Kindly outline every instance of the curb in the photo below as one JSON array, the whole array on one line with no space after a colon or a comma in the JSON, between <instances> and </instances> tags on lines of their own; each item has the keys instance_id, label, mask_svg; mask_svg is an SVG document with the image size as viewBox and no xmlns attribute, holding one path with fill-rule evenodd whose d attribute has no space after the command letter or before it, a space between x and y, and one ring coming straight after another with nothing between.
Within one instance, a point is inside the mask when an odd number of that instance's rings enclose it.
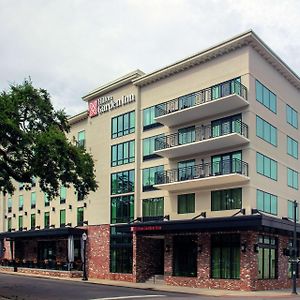
<instances>
[{"instance_id":1,"label":"curb","mask_svg":"<svg viewBox=\"0 0 300 300\"><path fill-rule=\"evenodd\" d=\"M172 293L190 294L199 296L218 297L227 298L231 297L258 298L256 297L271 298L276 298L289 297L287 298L300 297L297 295L293 295L290 293L278 291L273 292L271 291L247 291L243 292L238 290L236 294L234 291L230 291L213 289L208 289L205 291L201 289L185 287L163 285L159 285L139 286L139 283L134 283L118 281L113 282L106 280L96 281L92 279L88 281L83 281L79 278L67 278L48 276L44 275L42 276L35 274L28 274L24 273L10 272L0 271L0 274L13 275L45 279L59 280L63 281L76 282L85 284L102 285L114 287L119 287L135 289L140 289L154 291L158 291Z\"/></svg>"}]
</instances>

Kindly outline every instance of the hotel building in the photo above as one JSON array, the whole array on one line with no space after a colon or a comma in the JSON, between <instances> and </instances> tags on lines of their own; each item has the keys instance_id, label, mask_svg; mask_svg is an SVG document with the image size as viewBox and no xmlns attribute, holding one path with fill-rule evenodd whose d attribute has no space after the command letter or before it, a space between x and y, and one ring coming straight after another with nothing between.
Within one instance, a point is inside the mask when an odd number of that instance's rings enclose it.
<instances>
[{"instance_id":1,"label":"hotel building","mask_svg":"<svg viewBox=\"0 0 300 300\"><path fill-rule=\"evenodd\" d=\"M9 267L9 261L13 259L19 263L18 271L31 272L43 269L60 269L62 273L81 265L82 233L87 232L87 269L90 277L141 282L157 278L170 285L247 290L285 288L291 286L289 257L284 254L290 246L293 232L293 201L299 201L299 142L298 115L300 108L300 78L251 30L222 43L148 74L137 70L92 91L83 97L89 110L69 119L71 131L68 137L93 155L99 189L84 200L72 190L61 187L60 198L50 202L34 183L26 186L19 184L14 195L4 197L0 207L1 214L0 237L5 248L2 254L3 270Z\"/></svg>"}]
</instances>

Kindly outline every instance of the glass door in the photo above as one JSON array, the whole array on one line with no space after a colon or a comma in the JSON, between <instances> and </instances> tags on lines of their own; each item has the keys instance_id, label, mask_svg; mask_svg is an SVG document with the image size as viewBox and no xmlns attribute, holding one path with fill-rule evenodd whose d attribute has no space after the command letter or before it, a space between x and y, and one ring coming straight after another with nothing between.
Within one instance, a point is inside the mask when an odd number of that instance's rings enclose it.
<instances>
[{"instance_id":1,"label":"glass door","mask_svg":"<svg viewBox=\"0 0 300 300\"><path fill-rule=\"evenodd\" d=\"M188 160L190 161L186 161L178 162L178 180L180 181L193 179L194 178L195 168L195 160Z\"/></svg>"}]
</instances>

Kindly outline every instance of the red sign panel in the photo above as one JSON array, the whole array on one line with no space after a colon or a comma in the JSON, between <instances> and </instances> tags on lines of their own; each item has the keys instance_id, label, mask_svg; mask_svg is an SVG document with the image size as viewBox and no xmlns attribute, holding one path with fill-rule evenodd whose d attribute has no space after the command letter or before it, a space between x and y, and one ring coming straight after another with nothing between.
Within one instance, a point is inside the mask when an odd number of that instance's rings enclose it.
<instances>
[{"instance_id":1,"label":"red sign panel","mask_svg":"<svg viewBox=\"0 0 300 300\"><path fill-rule=\"evenodd\" d=\"M91 101L88 104L89 116L92 117L97 116L98 114L98 100L96 99Z\"/></svg>"},{"instance_id":2,"label":"red sign panel","mask_svg":"<svg viewBox=\"0 0 300 300\"><path fill-rule=\"evenodd\" d=\"M142 231L151 231L160 230L163 228L160 226L140 226L138 227L131 227L131 231L133 232Z\"/></svg>"}]
</instances>

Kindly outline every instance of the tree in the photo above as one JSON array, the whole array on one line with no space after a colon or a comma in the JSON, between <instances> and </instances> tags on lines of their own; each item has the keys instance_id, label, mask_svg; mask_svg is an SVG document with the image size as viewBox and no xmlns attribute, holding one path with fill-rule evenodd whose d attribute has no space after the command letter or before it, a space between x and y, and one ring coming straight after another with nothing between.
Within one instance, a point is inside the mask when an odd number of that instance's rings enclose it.
<instances>
[{"instance_id":1,"label":"tree","mask_svg":"<svg viewBox=\"0 0 300 300\"><path fill-rule=\"evenodd\" d=\"M59 195L59 188L62 184L67 187L74 186L75 190L84 198L91 191L95 191L97 188L94 171L94 163L92 157L83 147L79 147L73 144L67 139L66 135L69 131L69 127L67 117L63 110L55 110L50 100L50 96L46 90L33 87L31 80L24 80L23 84L12 84L8 91L4 91L0 93L0 191L4 193L13 193L15 189L14 186L14 181L30 184L34 176L39 183L41 190L48 194L49 199Z\"/></svg>"}]
</instances>

